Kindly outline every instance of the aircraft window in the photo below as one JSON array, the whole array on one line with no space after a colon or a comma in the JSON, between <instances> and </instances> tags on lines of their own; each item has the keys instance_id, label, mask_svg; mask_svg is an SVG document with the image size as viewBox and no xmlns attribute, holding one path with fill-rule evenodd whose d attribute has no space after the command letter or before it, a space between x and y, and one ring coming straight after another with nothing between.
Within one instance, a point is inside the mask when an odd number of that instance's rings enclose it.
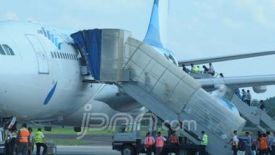
<instances>
[{"instance_id":1,"label":"aircraft window","mask_svg":"<svg viewBox=\"0 0 275 155\"><path fill-rule=\"evenodd\" d=\"M69 59L72 60L72 54L69 54Z\"/></svg>"},{"instance_id":2,"label":"aircraft window","mask_svg":"<svg viewBox=\"0 0 275 155\"><path fill-rule=\"evenodd\" d=\"M58 58L61 58L61 56L59 52L57 52Z\"/></svg>"},{"instance_id":3,"label":"aircraft window","mask_svg":"<svg viewBox=\"0 0 275 155\"><path fill-rule=\"evenodd\" d=\"M6 55L6 54L3 49L1 45L0 46L0 54L2 55Z\"/></svg>"},{"instance_id":4,"label":"aircraft window","mask_svg":"<svg viewBox=\"0 0 275 155\"><path fill-rule=\"evenodd\" d=\"M5 51L8 55L15 55L13 51L8 45L4 44L2 45Z\"/></svg>"},{"instance_id":5,"label":"aircraft window","mask_svg":"<svg viewBox=\"0 0 275 155\"><path fill-rule=\"evenodd\" d=\"M54 54L54 58L57 58L57 53L56 52L52 53Z\"/></svg>"},{"instance_id":6,"label":"aircraft window","mask_svg":"<svg viewBox=\"0 0 275 155\"><path fill-rule=\"evenodd\" d=\"M51 53L51 57L54 58L54 55L52 51Z\"/></svg>"}]
</instances>

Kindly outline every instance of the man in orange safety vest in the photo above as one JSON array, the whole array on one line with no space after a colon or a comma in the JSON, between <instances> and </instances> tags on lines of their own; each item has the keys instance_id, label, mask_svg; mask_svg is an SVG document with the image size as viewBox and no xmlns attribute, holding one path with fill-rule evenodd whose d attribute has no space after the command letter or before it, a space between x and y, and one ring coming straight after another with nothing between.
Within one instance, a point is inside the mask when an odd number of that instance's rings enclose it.
<instances>
[{"instance_id":1,"label":"man in orange safety vest","mask_svg":"<svg viewBox=\"0 0 275 155\"><path fill-rule=\"evenodd\" d=\"M18 133L18 154L27 155L28 153L28 147L30 134L28 128L27 130L27 125L24 123Z\"/></svg>"},{"instance_id":2,"label":"man in orange safety vest","mask_svg":"<svg viewBox=\"0 0 275 155\"><path fill-rule=\"evenodd\" d=\"M156 139L156 155L161 155L163 149L166 139L166 138L161 135L161 132L158 132L158 135Z\"/></svg>"},{"instance_id":3,"label":"man in orange safety vest","mask_svg":"<svg viewBox=\"0 0 275 155\"><path fill-rule=\"evenodd\" d=\"M152 136L150 132L149 131L146 135L146 137L144 143L145 143L146 155L152 155L153 149L154 143L155 145L155 140L153 136Z\"/></svg>"}]
</instances>

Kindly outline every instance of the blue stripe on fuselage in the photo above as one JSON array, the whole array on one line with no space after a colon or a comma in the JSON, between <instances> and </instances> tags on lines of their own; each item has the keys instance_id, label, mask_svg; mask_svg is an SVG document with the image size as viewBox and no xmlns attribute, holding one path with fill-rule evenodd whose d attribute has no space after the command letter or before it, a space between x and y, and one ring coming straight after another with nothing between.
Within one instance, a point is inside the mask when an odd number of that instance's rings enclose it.
<instances>
[{"instance_id":1,"label":"blue stripe on fuselage","mask_svg":"<svg viewBox=\"0 0 275 155\"><path fill-rule=\"evenodd\" d=\"M44 101L43 105L47 105L50 101L54 94L57 86L57 82L56 82L53 87L53 89L52 87Z\"/></svg>"}]
</instances>

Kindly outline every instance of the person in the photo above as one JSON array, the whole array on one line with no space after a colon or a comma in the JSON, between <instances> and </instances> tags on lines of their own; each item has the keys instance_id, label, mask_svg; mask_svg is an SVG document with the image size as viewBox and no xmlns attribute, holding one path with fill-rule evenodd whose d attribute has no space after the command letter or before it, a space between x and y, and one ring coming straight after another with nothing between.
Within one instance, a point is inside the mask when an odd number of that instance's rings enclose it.
<instances>
[{"instance_id":1,"label":"person","mask_svg":"<svg viewBox=\"0 0 275 155\"><path fill-rule=\"evenodd\" d=\"M264 111L265 111L265 105L263 100L260 100L260 109Z\"/></svg>"},{"instance_id":2,"label":"person","mask_svg":"<svg viewBox=\"0 0 275 155\"><path fill-rule=\"evenodd\" d=\"M171 152L177 154L175 155L179 155L179 138L177 136L175 130L169 138L169 141L171 145Z\"/></svg>"},{"instance_id":3,"label":"person","mask_svg":"<svg viewBox=\"0 0 275 155\"><path fill-rule=\"evenodd\" d=\"M253 141L252 144L251 151L252 149L251 154L252 155L256 155L257 153L257 141Z\"/></svg>"},{"instance_id":4,"label":"person","mask_svg":"<svg viewBox=\"0 0 275 155\"><path fill-rule=\"evenodd\" d=\"M246 98L246 102L250 107L251 105L251 99L252 99L251 95L250 90L247 90L247 91L246 95L247 94Z\"/></svg>"},{"instance_id":5,"label":"person","mask_svg":"<svg viewBox=\"0 0 275 155\"><path fill-rule=\"evenodd\" d=\"M151 155L153 151L153 147L155 143L155 139L154 138L149 131L146 135L146 137L144 142L146 150L146 155Z\"/></svg>"},{"instance_id":6,"label":"person","mask_svg":"<svg viewBox=\"0 0 275 155\"><path fill-rule=\"evenodd\" d=\"M32 128L29 127L28 129L30 134L29 142L28 151L28 155L32 155L34 147L34 136L32 132Z\"/></svg>"},{"instance_id":7,"label":"person","mask_svg":"<svg viewBox=\"0 0 275 155\"><path fill-rule=\"evenodd\" d=\"M271 146L272 150L271 148L272 152L271 150L271 155L275 155L275 132L273 132L273 134Z\"/></svg>"},{"instance_id":8,"label":"person","mask_svg":"<svg viewBox=\"0 0 275 155\"><path fill-rule=\"evenodd\" d=\"M182 64L182 68L184 72L189 73L190 73L190 70L187 68L186 68L185 64Z\"/></svg>"},{"instance_id":9,"label":"person","mask_svg":"<svg viewBox=\"0 0 275 155\"><path fill-rule=\"evenodd\" d=\"M268 154L271 154L272 150L272 146L273 138L270 131L267 131L266 133L268 141Z\"/></svg>"},{"instance_id":10,"label":"person","mask_svg":"<svg viewBox=\"0 0 275 155\"><path fill-rule=\"evenodd\" d=\"M16 140L17 137L16 128L9 128L7 133L6 146L6 154L9 155L13 155L15 150Z\"/></svg>"},{"instance_id":11,"label":"person","mask_svg":"<svg viewBox=\"0 0 275 155\"><path fill-rule=\"evenodd\" d=\"M247 93L243 88L242 90L242 101L244 101L244 103L247 97Z\"/></svg>"},{"instance_id":12,"label":"person","mask_svg":"<svg viewBox=\"0 0 275 155\"><path fill-rule=\"evenodd\" d=\"M208 73L212 75L213 77L215 74L215 70L212 64L213 63L209 63L209 69Z\"/></svg>"},{"instance_id":13,"label":"person","mask_svg":"<svg viewBox=\"0 0 275 155\"><path fill-rule=\"evenodd\" d=\"M204 65L203 64L203 69L204 69L203 73L206 74L210 73L209 72L209 69Z\"/></svg>"},{"instance_id":14,"label":"person","mask_svg":"<svg viewBox=\"0 0 275 155\"><path fill-rule=\"evenodd\" d=\"M260 154L258 155L268 155L268 139L266 134L262 134L259 140L259 148Z\"/></svg>"},{"instance_id":15,"label":"person","mask_svg":"<svg viewBox=\"0 0 275 155\"><path fill-rule=\"evenodd\" d=\"M201 144L203 147L202 155L206 155L207 153L206 152L206 148L208 144L208 135L204 132L206 131L201 131L202 138L201 139Z\"/></svg>"},{"instance_id":16,"label":"person","mask_svg":"<svg viewBox=\"0 0 275 155\"><path fill-rule=\"evenodd\" d=\"M234 90L235 94L241 99L241 95L240 90L241 89L237 88L235 89Z\"/></svg>"},{"instance_id":17,"label":"person","mask_svg":"<svg viewBox=\"0 0 275 155\"><path fill-rule=\"evenodd\" d=\"M251 135L250 137L250 133L248 132L244 133L246 134L244 141L245 139L245 155L251 155L252 153L252 142L253 144L252 140L253 142Z\"/></svg>"},{"instance_id":18,"label":"person","mask_svg":"<svg viewBox=\"0 0 275 155\"><path fill-rule=\"evenodd\" d=\"M233 155L237 155L238 154L238 150L239 140L237 131L236 130L232 133L234 134L232 140L232 145Z\"/></svg>"},{"instance_id":19,"label":"person","mask_svg":"<svg viewBox=\"0 0 275 155\"><path fill-rule=\"evenodd\" d=\"M184 132L184 127L183 122L180 121L180 127L178 131L179 139L179 143L181 144L185 144L186 143L184 139L185 139L184 133L185 131Z\"/></svg>"},{"instance_id":20,"label":"person","mask_svg":"<svg viewBox=\"0 0 275 155\"><path fill-rule=\"evenodd\" d=\"M161 155L164 145L164 144L166 140L166 138L161 135L161 131L160 133L159 131L156 139L156 155Z\"/></svg>"},{"instance_id":21,"label":"person","mask_svg":"<svg viewBox=\"0 0 275 155\"><path fill-rule=\"evenodd\" d=\"M45 143L45 137L43 133L41 128L38 128L37 132L35 134L34 138L37 150L36 153L36 155L40 155L41 146L42 148L43 146L43 153L41 154L45 155L47 152L47 145Z\"/></svg>"},{"instance_id":22,"label":"person","mask_svg":"<svg viewBox=\"0 0 275 155\"><path fill-rule=\"evenodd\" d=\"M18 135L18 151L17 153L19 154L26 155L28 154L28 150L29 138L30 134L27 128L27 124L23 123L22 128L19 130Z\"/></svg>"}]
</instances>

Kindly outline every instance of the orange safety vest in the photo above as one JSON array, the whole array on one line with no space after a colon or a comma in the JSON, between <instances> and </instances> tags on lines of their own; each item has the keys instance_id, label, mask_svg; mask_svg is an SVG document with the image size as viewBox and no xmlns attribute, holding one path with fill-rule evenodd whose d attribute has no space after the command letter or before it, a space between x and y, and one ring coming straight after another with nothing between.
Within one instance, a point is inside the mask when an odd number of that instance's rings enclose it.
<instances>
[{"instance_id":1,"label":"orange safety vest","mask_svg":"<svg viewBox=\"0 0 275 155\"><path fill-rule=\"evenodd\" d=\"M23 128L21 130L20 128L19 135L19 142L22 143L28 143L29 142L29 138L30 134L28 130L29 129Z\"/></svg>"},{"instance_id":2,"label":"orange safety vest","mask_svg":"<svg viewBox=\"0 0 275 155\"><path fill-rule=\"evenodd\" d=\"M179 143L178 140L177 136L173 135L171 135L170 138L170 142L173 144L178 144Z\"/></svg>"},{"instance_id":3,"label":"orange safety vest","mask_svg":"<svg viewBox=\"0 0 275 155\"><path fill-rule=\"evenodd\" d=\"M261 137L260 139L259 146L260 150L264 150L268 149L268 141L267 137Z\"/></svg>"},{"instance_id":4,"label":"orange safety vest","mask_svg":"<svg viewBox=\"0 0 275 155\"><path fill-rule=\"evenodd\" d=\"M154 144L154 140L152 136L148 137L147 136L145 140L146 142L146 146L147 148L153 146Z\"/></svg>"},{"instance_id":5,"label":"orange safety vest","mask_svg":"<svg viewBox=\"0 0 275 155\"><path fill-rule=\"evenodd\" d=\"M164 141L163 137L157 137L156 140L156 147L160 147L160 148L164 147Z\"/></svg>"}]
</instances>

